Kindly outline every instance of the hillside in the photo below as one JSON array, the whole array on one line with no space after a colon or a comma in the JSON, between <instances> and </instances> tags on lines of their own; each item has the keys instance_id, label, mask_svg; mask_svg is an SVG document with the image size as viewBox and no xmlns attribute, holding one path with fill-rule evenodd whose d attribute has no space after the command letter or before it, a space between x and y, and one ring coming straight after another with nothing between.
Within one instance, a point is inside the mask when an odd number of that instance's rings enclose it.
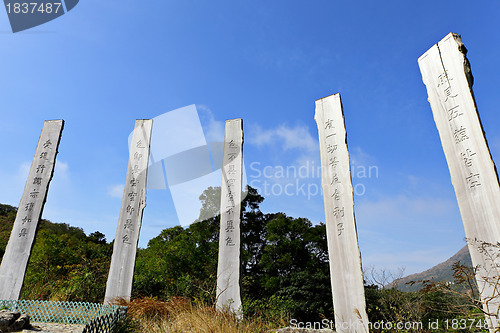
<instances>
[{"instance_id":1,"label":"hillside","mask_svg":"<svg viewBox=\"0 0 500 333\"><path fill-rule=\"evenodd\" d=\"M453 271L452 267L457 261L468 266L472 266L472 263L467 245L466 245L454 255L445 261L423 272L409 275L400 279L396 282L391 283L388 287L396 287L400 290L405 291L415 291L419 290L421 286L419 283L412 286L406 284L411 281L416 281L431 280L437 282L444 281L453 282Z\"/></svg>"},{"instance_id":2,"label":"hillside","mask_svg":"<svg viewBox=\"0 0 500 333\"><path fill-rule=\"evenodd\" d=\"M81 228L73 227L64 223L55 223L42 219L38 226L38 231L28 266L21 296L22 299L59 300L73 300L80 301L101 302L104 294L105 283L111 255L112 246L106 242L104 235L98 231L87 236ZM0 204L0 263L5 250L17 212L17 208L8 205Z\"/></svg>"}]
</instances>

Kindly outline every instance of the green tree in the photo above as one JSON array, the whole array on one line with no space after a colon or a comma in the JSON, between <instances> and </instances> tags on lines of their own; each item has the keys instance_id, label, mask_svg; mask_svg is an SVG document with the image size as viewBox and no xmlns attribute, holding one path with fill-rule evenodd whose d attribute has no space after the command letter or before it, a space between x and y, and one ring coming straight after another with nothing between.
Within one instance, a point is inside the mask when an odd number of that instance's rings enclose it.
<instances>
[{"instance_id":1,"label":"green tree","mask_svg":"<svg viewBox=\"0 0 500 333\"><path fill-rule=\"evenodd\" d=\"M297 319L318 319L320 314L328 315L332 313L332 302L330 286L325 224L313 226L307 219L295 219L282 214L265 214L261 212L259 206L264 199L255 189L248 187L246 196L242 203L241 216L241 281L244 309L249 315L264 311L270 303L277 304ZM180 296L213 301L215 297L218 252L220 215L193 224L185 229L179 226L163 230L160 235L149 242L147 248L139 251L138 255L133 289L135 295L147 295L161 297ZM213 212L216 207L214 200L220 199L219 188L209 188L199 197L203 204L202 212Z\"/></svg>"}]
</instances>

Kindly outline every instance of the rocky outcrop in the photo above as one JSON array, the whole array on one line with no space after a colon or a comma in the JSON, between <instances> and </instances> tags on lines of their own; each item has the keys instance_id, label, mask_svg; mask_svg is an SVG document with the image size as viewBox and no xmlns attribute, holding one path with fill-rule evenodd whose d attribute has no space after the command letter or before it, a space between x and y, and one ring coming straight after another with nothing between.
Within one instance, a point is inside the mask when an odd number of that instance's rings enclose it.
<instances>
[{"instance_id":1,"label":"rocky outcrop","mask_svg":"<svg viewBox=\"0 0 500 333\"><path fill-rule=\"evenodd\" d=\"M0 333L20 331L26 328L30 328L31 326L29 322L29 316L25 314L22 314L18 312L14 312L6 310L0 310Z\"/></svg>"}]
</instances>

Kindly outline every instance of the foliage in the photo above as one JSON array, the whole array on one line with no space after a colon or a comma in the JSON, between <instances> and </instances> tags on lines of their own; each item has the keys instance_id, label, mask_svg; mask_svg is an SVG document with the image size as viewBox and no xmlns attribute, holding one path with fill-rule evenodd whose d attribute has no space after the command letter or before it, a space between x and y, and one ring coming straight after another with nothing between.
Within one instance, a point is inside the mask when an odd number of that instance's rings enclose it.
<instances>
[{"instance_id":1,"label":"foliage","mask_svg":"<svg viewBox=\"0 0 500 333\"><path fill-rule=\"evenodd\" d=\"M86 236L82 229L69 226L68 224L52 223L42 219L39 224L39 229L28 266L21 298L26 299L99 302L103 301L106 280L111 254L111 246L106 241L103 234L99 232ZM6 205L0 205L0 253L2 257L15 219L16 209Z\"/></svg>"},{"instance_id":2,"label":"foliage","mask_svg":"<svg viewBox=\"0 0 500 333\"><path fill-rule=\"evenodd\" d=\"M242 204L241 221L241 266L243 305L245 315L254 315L268 311L267 304L279 303L282 307L280 311L300 320L317 320L322 315L333 316L326 238L325 224L313 226L307 219L289 217L282 213L272 214L263 214L258 207L264 198L249 186L247 195ZM134 296L154 296L163 299L175 296L181 296L213 304L216 297L215 290L217 269L219 221L219 215L191 225L187 228L175 227L163 230L160 235L150 241L147 248L139 251L134 282ZM214 210L214 203L208 198L217 198L217 189L208 188L200 198L209 207L204 210Z\"/></svg>"},{"instance_id":3,"label":"foliage","mask_svg":"<svg viewBox=\"0 0 500 333\"><path fill-rule=\"evenodd\" d=\"M166 229L149 241L147 248L138 250L134 278L133 295L128 318L121 326L120 332L151 332L200 331L200 327L210 332L263 332L275 327L289 325L291 319L313 322L334 318L333 311L325 224L314 225L305 218L292 218L283 213L265 214L258 208L264 199L255 189L248 187L248 194L242 203L241 222L241 289L244 317L251 319L240 322L227 313L214 311L219 237L219 216L207 218L184 228L178 226ZM21 298L30 299L102 302L104 295L112 248L101 232L96 232L86 235L82 229L42 220L29 263ZM420 322L425 326L437 320L442 331L446 320L474 320L484 318L475 277L477 271L458 263L453 266L455 281L451 284L422 281L425 288L418 292L401 292L394 283L387 286L387 278L394 280L392 275L384 271L380 274L372 273L372 278L365 287L369 322ZM16 214L16 208L0 204L0 255L3 255ZM217 213L216 201L221 197L218 188L208 188L201 197L206 215Z\"/></svg>"}]
</instances>

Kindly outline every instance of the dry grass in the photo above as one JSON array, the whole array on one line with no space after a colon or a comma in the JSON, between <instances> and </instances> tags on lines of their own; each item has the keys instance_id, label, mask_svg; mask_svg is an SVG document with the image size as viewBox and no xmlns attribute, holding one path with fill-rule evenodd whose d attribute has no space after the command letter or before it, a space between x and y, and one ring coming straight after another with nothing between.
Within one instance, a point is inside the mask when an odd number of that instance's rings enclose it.
<instances>
[{"instance_id":1,"label":"dry grass","mask_svg":"<svg viewBox=\"0 0 500 333\"><path fill-rule=\"evenodd\" d=\"M172 298L165 302L152 298L141 298L126 302L122 300L116 302L116 304L128 306L127 316L129 321L129 325L128 332L155 333L232 333L234 332L249 333L267 332L283 323L266 323L260 318L238 320L232 313L218 311L212 306L208 306L201 304L194 304L186 299L177 297Z\"/></svg>"}]
</instances>

